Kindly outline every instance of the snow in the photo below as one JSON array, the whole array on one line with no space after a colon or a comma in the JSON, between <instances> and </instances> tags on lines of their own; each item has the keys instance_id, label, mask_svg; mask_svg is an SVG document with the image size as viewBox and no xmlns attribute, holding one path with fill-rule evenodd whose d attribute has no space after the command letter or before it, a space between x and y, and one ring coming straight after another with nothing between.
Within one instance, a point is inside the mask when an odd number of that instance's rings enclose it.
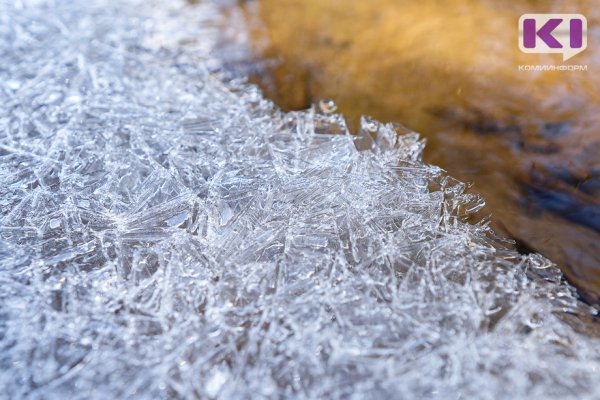
<instances>
[{"instance_id":1,"label":"snow","mask_svg":"<svg viewBox=\"0 0 600 400\"><path fill-rule=\"evenodd\" d=\"M5 398L430 398L435 399L598 398L597 372L600 365L600 341L576 328L597 311L579 301L573 288L562 281L558 267L539 255L522 256L506 249L484 223L469 224L466 217L483 206L483 201L439 168L422 163L423 140L405 128L364 118L359 136L349 135L342 116L328 103L305 112L282 113L254 87L225 73L218 56L219 31L213 23L223 3L206 2L192 7L169 1L48 0L15 2L0 0L0 387Z\"/></svg>"}]
</instances>

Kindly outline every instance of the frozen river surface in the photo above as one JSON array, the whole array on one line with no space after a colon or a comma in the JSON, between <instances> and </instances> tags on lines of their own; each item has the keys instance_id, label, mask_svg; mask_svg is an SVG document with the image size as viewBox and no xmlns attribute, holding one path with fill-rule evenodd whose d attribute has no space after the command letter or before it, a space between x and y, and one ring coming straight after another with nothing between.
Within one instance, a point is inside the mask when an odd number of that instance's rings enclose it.
<instances>
[{"instance_id":1,"label":"frozen river surface","mask_svg":"<svg viewBox=\"0 0 600 400\"><path fill-rule=\"evenodd\" d=\"M348 135L342 118L326 103L317 110L284 114L264 99L256 88L227 78L212 50L219 42L216 4L205 3L192 7L169 1L0 1L0 376L1 398L268 398L599 399L600 341L594 337L593 309L580 303L555 266L539 255L522 256L502 248L484 224L466 224L466 215L480 208L483 202L437 168L420 162L424 143L402 127L364 119L359 137Z\"/></svg>"}]
</instances>

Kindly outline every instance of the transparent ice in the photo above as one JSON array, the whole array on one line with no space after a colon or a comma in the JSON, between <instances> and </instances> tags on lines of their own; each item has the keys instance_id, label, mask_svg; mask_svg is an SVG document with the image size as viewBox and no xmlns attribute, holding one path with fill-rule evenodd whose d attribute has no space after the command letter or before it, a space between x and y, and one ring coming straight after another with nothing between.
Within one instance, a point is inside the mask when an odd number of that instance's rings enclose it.
<instances>
[{"instance_id":1,"label":"transparent ice","mask_svg":"<svg viewBox=\"0 0 600 400\"><path fill-rule=\"evenodd\" d=\"M349 135L343 119L329 102L306 112L281 113L253 87L224 73L219 56L218 8L227 2L205 2L192 7L173 1L104 0L0 1L0 398L102 399L123 398L262 398L599 399L600 342L589 327L596 310L581 303L553 263L538 255L522 256L504 248L485 223L469 224L466 219L484 203L441 169L421 162L424 141L401 126L363 119L359 136Z\"/></svg>"}]
</instances>

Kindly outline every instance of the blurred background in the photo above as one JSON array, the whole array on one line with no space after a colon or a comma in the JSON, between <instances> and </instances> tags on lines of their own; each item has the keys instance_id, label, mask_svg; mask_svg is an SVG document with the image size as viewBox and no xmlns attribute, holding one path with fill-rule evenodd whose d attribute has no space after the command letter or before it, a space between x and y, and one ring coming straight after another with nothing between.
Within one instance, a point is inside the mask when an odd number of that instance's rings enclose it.
<instances>
[{"instance_id":1,"label":"blurred background","mask_svg":"<svg viewBox=\"0 0 600 400\"><path fill-rule=\"evenodd\" d=\"M229 34L223 46L237 49L230 58L234 68L242 68L270 99L286 111L304 109L323 99L333 99L352 127L356 127L360 115L366 114L383 121L398 121L427 139L426 162L439 165L455 177L474 184L472 191L482 194L488 204L478 218L491 214L494 230L515 240L514 246L522 253L539 252L556 262L589 302L598 302L600 293L600 86L598 41L600 16L597 0L534 1L522 0L503 2L492 0L370 0L238 0L223 8L223 29ZM518 49L518 19L524 13L580 13L588 18L588 49L563 63L560 54L525 54ZM585 65L588 71L522 71L518 65ZM251 38L246 43L236 43L238 36Z\"/></svg>"}]
</instances>

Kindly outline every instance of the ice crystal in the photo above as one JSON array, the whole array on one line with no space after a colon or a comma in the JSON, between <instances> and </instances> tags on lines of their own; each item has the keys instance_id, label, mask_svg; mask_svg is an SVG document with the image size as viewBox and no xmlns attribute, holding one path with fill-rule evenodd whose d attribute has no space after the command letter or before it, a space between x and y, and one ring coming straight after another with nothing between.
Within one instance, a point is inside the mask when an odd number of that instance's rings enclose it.
<instances>
[{"instance_id":1,"label":"ice crystal","mask_svg":"<svg viewBox=\"0 0 600 400\"><path fill-rule=\"evenodd\" d=\"M521 256L498 245L484 223L468 224L465 217L482 206L482 201L440 169L421 162L424 143L410 130L364 118L359 135L351 136L332 102L304 112L282 114L253 87L225 75L214 50L220 35L213 22L220 4L207 2L191 7L168 1L0 1L0 397L11 398L457 398L599 398L597 376L600 363L600 341L576 327L595 310L581 304L553 264L539 255Z\"/></svg>"}]
</instances>

